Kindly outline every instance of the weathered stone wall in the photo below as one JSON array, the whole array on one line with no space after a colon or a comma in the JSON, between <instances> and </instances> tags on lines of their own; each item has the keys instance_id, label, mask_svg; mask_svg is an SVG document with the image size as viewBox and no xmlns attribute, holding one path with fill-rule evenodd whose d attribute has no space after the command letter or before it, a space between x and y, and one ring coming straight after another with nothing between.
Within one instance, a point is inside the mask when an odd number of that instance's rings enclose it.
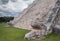
<instances>
[{"instance_id":1,"label":"weathered stone wall","mask_svg":"<svg viewBox=\"0 0 60 41\"><path fill-rule=\"evenodd\" d=\"M12 23L15 27L23 28L23 29L30 29L31 30L33 28L33 30L25 35L25 38L27 38L29 39L33 37L35 38L38 37L39 39L44 38L44 35L46 35L50 33L53 31L57 33L60 34L60 0L36 0L36 1L34 1L26 10L24 10L20 16L17 17L12 21ZM33 34L33 33L35 33ZM38 28L38 29L37 29ZM37 33L38 33L38 34ZM33 36L32 36L33 35Z\"/></svg>"},{"instance_id":2,"label":"weathered stone wall","mask_svg":"<svg viewBox=\"0 0 60 41\"><path fill-rule=\"evenodd\" d=\"M40 18L39 22L40 21L46 21L45 18L45 16L50 12L48 11L52 11L50 10L54 7L57 0L35 0L30 6L23 11L21 15L14 19L12 22L16 28L17 27L18 27L26 29L31 29L31 22L35 20L36 18Z\"/></svg>"},{"instance_id":3,"label":"weathered stone wall","mask_svg":"<svg viewBox=\"0 0 60 41\"><path fill-rule=\"evenodd\" d=\"M60 9L59 11L56 18L54 22L55 26L54 24L53 32L57 33L55 34L60 34Z\"/></svg>"}]
</instances>

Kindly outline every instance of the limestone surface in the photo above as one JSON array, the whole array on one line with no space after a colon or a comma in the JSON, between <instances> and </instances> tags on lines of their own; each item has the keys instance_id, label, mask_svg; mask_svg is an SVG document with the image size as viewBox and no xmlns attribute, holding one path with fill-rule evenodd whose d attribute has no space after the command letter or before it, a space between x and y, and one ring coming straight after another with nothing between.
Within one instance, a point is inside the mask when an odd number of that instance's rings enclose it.
<instances>
[{"instance_id":1,"label":"limestone surface","mask_svg":"<svg viewBox=\"0 0 60 41\"><path fill-rule=\"evenodd\" d=\"M40 18L40 21L45 21L45 16L50 12L48 11L52 11L50 10L54 7L57 0L35 0L32 4L27 7L29 8L27 8L17 17L11 22L15 27L17 27L25 29L32 29L31 24L31 22L35 20L36 18Z\"/></svg>"},{"instance_id":2,"label":"limestone surface","mask_svg":"<svg viewBox=\"0 0 60 41\"><path fill-rule=\"evenodd\" d=\"M10 23L14 24L13 25L13 26L24 29L33 30L25 35L26 40L28 38L29 39L33 38L33 37L37 39L38 38L39 39L43 39L45 37L43 36L49 34L54 31L55 32L59 34L60 34L60 0L36 0L30 5L29 6L29 7L24 10L21 14L12 21Z\"/></svg>"}]
</instances>

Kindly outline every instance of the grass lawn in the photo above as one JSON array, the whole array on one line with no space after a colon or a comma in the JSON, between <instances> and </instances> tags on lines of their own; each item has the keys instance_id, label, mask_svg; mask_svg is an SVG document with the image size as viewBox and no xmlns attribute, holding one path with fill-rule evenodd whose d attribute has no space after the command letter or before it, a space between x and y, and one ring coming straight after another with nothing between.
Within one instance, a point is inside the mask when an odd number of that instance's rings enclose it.
<instances>
[{"instance_id":1,"label":"grass lawn","mask_svg":"<svg viewBox=\"0 0 60 41\"><path fill-rule=\"evenodd\" d=\"M46 36L47 38L43 40L26 40L24 39L24 35L28 32L30 31L26 30L25 30L12 27L5 27L8 25L4 23L0 23L0 41L60 41L60 35L55 34L53 33L49 35Z\"/></svg>"}]
</instances>

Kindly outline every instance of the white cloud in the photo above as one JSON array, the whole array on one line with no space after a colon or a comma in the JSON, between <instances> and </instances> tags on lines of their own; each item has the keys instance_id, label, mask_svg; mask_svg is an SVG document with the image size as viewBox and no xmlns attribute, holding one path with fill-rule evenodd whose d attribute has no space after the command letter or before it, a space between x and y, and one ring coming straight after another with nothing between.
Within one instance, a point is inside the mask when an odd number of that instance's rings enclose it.
<instances>
[{"instance_id":1,"label":"white cloud","mask_svg":"<svg viewBox=\"0 0 60 41\"><path fill-rule=\"evenodd\" d=\"M21 12L23 9L27 8L29 4L31 4L33 2L33 0L27 0L27 1L24 1L24 0L9 0L9 2L7 4L2 4L1 0L0 0L0 10L3 10L2 13L3 11L12 12L13 15L15 12ZM4 15L6 14L6 12L5 13ZM10 14L10 13L7 13ZM0 12L2 12L0 11ZM0 13L1 14L1 13Z\"/></svg>"},{"instance_id":2,"label":"white cloud","mask_svg":"<svg viewBox=\"0 0 60 41\"><path fill-rule=\"evenodd\" d=\"M15 11L20 11L27 7L28 6L25 2L21 0L17 0L16 2L9 1L8 4L4 5L2 5L3 8L3 6L7 8L5 9L7 9L17 12Z\"/></svg>"}]
</instances>

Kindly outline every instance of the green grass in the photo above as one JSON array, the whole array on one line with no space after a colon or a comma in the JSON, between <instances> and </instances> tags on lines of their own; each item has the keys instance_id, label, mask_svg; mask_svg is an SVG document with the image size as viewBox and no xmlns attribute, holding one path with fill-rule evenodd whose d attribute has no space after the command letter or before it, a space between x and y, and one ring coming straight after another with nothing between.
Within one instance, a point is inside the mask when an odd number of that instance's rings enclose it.
<instances>
[{"instance_id":1,"label":"green grass","mask_svg":"<svg viewBox=\"0 0 60 41\"><path fill-rule=\"evenodd\" d=\"M7 24L3 23L0 23L0 41L60 41L60 35L58 35L54 33L51 34L46 36L46 39L42 40L26 40L24 39L24 35L29 32L28 30L20 29L12 27L7 27Z\"/></svg>"}]
</instances>

